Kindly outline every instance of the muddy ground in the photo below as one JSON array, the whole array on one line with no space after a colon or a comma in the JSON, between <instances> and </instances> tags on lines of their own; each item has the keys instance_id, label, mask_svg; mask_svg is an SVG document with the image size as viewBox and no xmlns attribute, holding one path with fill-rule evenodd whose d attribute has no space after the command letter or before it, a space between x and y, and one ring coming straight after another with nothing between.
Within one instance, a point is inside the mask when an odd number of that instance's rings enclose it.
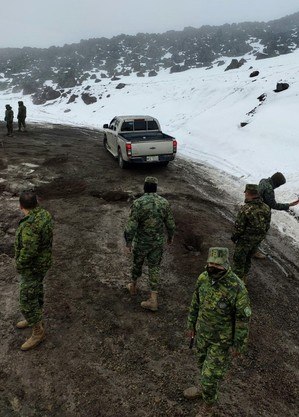
<instances>
[{"instance_id":1,"label":"muddy ground","mask_svg":"<svg viewBox=\"0 0 299 417\"><path fill-rule=\"evenodd\" d=\"M196 352L189 350L185 332L187 310L197 276L204 268L209 246L224 245L233 250L230 236L236 207L223 192L219 191L203 166L191 164L179 159L167 168L147 167L120 170L116 161L104 150L101 133L84 129L50 125L33 125L28 133L16 133L12 139L1 135L0 152L0 330L1 334L0 357L0 417L126 417L195 416L200 404L187 402L181 391L197 380ZM294 417L298 411L298 338L298 251L272 229L265 245L272 257L264 261L254 260L248 285L253 307L249 353L234 361L230 373L222 384L220 402L216 412L217 417ZM55 219L54 263L46 278L45 320L48 337L38 348L29 352L20 351L20 346L28 334L28 330L19 331L13 326L19 318L18 303L18 277L14 269L13 248L14 233L21 214L18 209L17 191L37 186L42 205L52 213ZM146 268L141 283L141 291L135 300L130 297L125 288L130 272L130 259L124 250L123 231L132 199L141 193L145 175L156 175L159 180L159 193L170 200L176 218L177 228L174 245L167 248L163 262L159 310L157 314L143 311L139 304L147 295Z\"/></svg>"}]
</instances>

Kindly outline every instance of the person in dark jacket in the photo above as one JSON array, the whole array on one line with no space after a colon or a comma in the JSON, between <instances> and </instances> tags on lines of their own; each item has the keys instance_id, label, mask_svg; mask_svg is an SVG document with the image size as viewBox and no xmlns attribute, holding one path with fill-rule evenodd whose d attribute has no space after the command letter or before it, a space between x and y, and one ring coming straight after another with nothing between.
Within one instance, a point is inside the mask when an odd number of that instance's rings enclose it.
<instances>
[{"instance_id":1,"label":"person in dark jacket","mask_svg":"<svg viewBox=\"0 0 299 417\"><path fill-rule=\"evenodd\" d=\"M17 118L18 120L18 131L19 131L23 130L21 129L23 126L25 133L26 131L26 125L25 121L27 114L26 110L26 106L24 105L23 101L19 101L18 104L19 105Z\"/></svg>"},{"instance_id":2,"label":"person in dark jacket","mask_svg":"<svg viewBox=\"0 0 299 417\"><path fill-rule=\"evenodd\" d=\"M5 118L7 129L7 136L13 137L13 122L14 114L11 106L10 105L6 105Z\"/></svg>"}]
</instances>

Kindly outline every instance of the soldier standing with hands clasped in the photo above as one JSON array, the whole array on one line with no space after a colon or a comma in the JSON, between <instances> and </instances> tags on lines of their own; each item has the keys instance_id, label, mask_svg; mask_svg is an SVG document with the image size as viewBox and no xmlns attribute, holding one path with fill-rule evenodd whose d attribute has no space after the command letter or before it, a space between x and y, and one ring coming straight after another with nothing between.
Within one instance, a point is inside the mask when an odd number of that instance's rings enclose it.
<instances>
[{"instance_id":1,"label":"soldier standing with hands clasped","mask_svg":"<svg viewBox=\"0 0 299 417\"><path fill-rule=\"evenodd\" d=\"M19 321L15 327L22 329L32 327L32 335L21 347L22 350L28 350L33 348L39 344L44 338L45 333L44 326L42 321L44 292L43 289L43 281L47 271L50 267L52 262L52 250L53 222L50 213L38 205L36 194L32 190L21 192L20 199L20 208L25 216L20 222L16 232L15 251L16 267L21 276L20 287L20 308L25 320Z\"/></svg>"},{"instance_id":2,"label":"soldier standing with hands clasped","mask_svg":"<svg viewBox=\"0 0 299 417\"><path fill-rule=\"evenodd\" d=\"M189 337L195 337L200 375L199 385L188 388L184 392L184 396L188 399L202 398L203 403L197 417L208 417L213 415L213 410L218 398L218 385L228 369L230 353L234 356L244 353L246 349L248 339L251 311L248 293L244 284L231 270L228 259L228 248L212 247L209 251L206 269L198 278L189 311L188 322Z\"/></svg>"},{"instance_id":3,"label":"soldier standing with hands clasped","mask_svg":"<svg viewBox=\"0 0 299 417\"><path fill-rule=\"evenodd\" d=\"M143 308L153 311L157 311L158 307L158 303L157 299L159 279L160 265L162 258L165 238L164 231L164 227L166 227L168 238L167 240L168 244L172 244L175 228L175 222L168 201L157 194L157 188L158 180L154 177L146 177L144 185L144 195L133 202L130 215L124 234L128 250L133 252L132 282L128 286L131 295L136 295L137 291L137 280L142 274L142 267L145 259L147 257L149 274L150 296L148 300L141 303Z\"/></svg>"}]
</instances>

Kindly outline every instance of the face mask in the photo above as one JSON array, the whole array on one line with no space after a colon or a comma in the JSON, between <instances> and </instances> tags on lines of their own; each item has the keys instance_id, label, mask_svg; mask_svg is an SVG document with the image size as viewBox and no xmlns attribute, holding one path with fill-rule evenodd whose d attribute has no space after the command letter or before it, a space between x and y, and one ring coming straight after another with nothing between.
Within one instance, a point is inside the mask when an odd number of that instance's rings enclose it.
<instances>
[{"instance_id":1,"label":"face mask","mask_svg":"<svg viewBox=\"0 0 299 417\"><path fill-rule=\"evenodd\" d=\"M224 274L225 276L226 270L221 270L215 267L206 267L207 273L208 271L209 276L215 279L218 279L221 278Z\"/></svg>"}]
</instances>

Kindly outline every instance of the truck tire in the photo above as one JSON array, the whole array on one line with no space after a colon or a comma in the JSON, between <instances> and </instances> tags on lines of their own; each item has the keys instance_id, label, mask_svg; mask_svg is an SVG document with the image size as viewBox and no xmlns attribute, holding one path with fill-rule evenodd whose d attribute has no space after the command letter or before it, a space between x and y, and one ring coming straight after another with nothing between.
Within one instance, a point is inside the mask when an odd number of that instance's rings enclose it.
<instances>
[{"instance_id":1,"label":"truck tire","mask_svg":"<svg viewBox=\"0 0 299 417\"><path fill-rule=\"evenodd\" d=\"M169 161L162 161L164 162L160 162L160 166L163 167L167 167L169 163Z\"/></svg>"},{"instance_id":2,"label":"truck tire","mask_svg":"<svg viewBox=\"0 0 299 417\"><path fill-rule=\"evenodd\" d=\"M128 163L127 162L123 160L122 154L120 149L118 149L118 164L121 169L126 169L128 165Z\"/></svg>"}]
</instances>

